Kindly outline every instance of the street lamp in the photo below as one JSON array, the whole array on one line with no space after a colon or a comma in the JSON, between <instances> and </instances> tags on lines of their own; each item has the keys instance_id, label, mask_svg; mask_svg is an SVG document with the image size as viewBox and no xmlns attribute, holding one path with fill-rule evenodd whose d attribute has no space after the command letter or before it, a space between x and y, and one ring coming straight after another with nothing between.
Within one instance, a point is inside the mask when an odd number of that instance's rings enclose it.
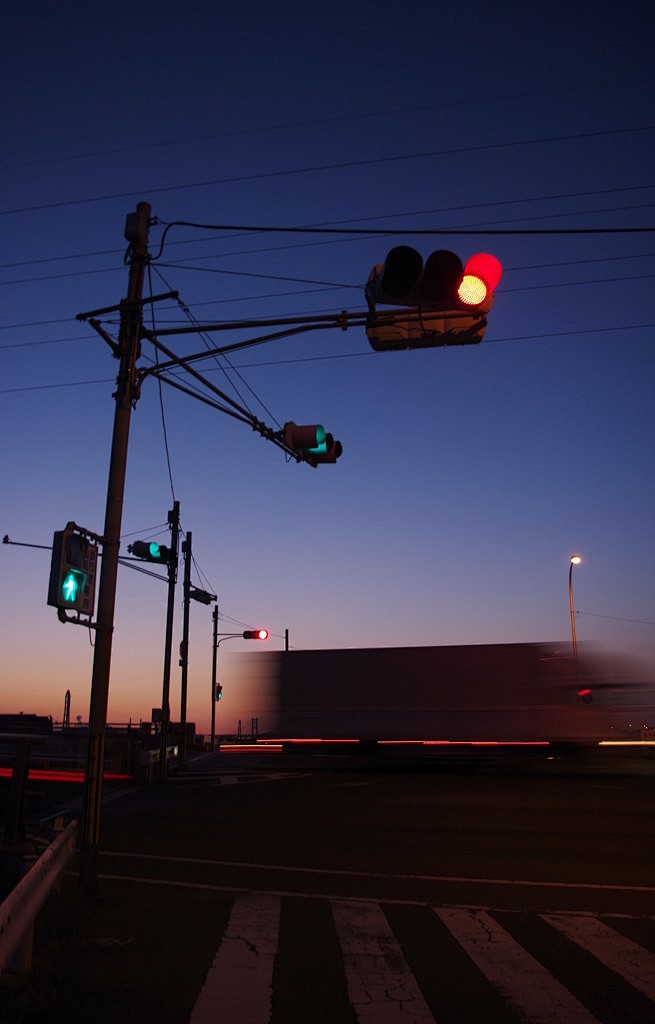
<instances>
[{"instance_id":1,"label":"street lamp","mask_svg":"<svg viewBox=\"0 0 655 1024\"><path fill-rule=\"evenodd\" d=\"M267 629L262 628L254 630L248 630L238 633L229 633L219 634L218 629L218 605L214 605L213 614L213 635L212 658L212 687L211 710L211 730L210 751L215 752L215 715L217 695L220 691L217 688L217 655L218 647L223 640L233 638L264 640L268 639L269 633Z\"/></svg>"},{"instance_id":2,"label":"street lamp","mask_svg":"<svg viewBox=\"0 0 655 1024\"><path fill-rule=\"evenodd\" d=\"M570 564L569 573L569 599L571 622L573 661L575 666L577 666L577 646L575 624L575 617L572 582L572 577L573 567L582 563L582 557L577 554L571 556L569 560Z\"/></svg>"}]
</instances>

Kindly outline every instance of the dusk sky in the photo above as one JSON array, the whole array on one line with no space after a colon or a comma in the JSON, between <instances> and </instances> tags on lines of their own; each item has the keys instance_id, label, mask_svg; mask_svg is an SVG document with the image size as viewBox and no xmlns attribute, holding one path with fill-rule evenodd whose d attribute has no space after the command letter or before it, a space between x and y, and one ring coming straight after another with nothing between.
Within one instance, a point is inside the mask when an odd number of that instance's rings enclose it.
<instances>
[{"instance_id":1,"label":"dusk sky","mask_svg":"<svg viewBox=\"0 0 655 1024\"><path fill-rule=\"evenodd\" d=\"M48 545L70 519L99 534L103 529L117 364L107 344L76 314L117 304L126 293L124 219L142 200L152 205L150 292L178 291L182 304L156 303L154 326L201 324L364 311L367 274L394 245L495 254L505 268L481 345L373 353L362 327L313 331L201 364L207 377L276 430L286 421L321 423L344 444L341 460L315 469L296 463L245 425L149 378L132 417L121 550L137 538L167 542L167 511L179 500L183 531L193 533L193 583L218 595L221 633L263 625L272 632L266 649L300 648L571 641L567 576L571 553L585 559L574 571L577 640L655 662L654 392L655 139L652 8L629 0L607 13L592 3L416 5L380 3L285 4L117 3L107 6L29 2L5 11L2 51L5 103L2 133L0 228L3 241L0 318L2 477L0 534L23 544ZM62 716L67 688L73 717L88 718L93 634L62 622L46 603L50 556L47 549L2 545L0 709ZM120 566L108 721L146 720L161 700L166 590L164 584ZM188 719L205 732L209 726L212 608L191 604ZM266 710L233 657L255 644L232 639L220 646L219 732ZM242 329L164 339L178 356L268 333ZM181 591L177 589L171 715L179 718ZM285 233L285 229L331 227L335 233ZM153 361L153 347L143 342L142 366ZM115 336L117 316L104 321Z\"/></svg>"}]
</instances>

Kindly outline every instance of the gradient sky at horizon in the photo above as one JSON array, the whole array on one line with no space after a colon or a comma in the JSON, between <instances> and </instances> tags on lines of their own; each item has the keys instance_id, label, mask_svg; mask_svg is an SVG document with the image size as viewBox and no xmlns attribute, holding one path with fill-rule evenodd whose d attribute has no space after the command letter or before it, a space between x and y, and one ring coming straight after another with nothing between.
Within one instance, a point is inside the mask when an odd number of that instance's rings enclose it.
<instances>
[{"instance_id":1,"label":"gradient sky at horizon","mask_svg":"<svg viewBox=\"0 0 655 1024\"><path fill-rule=\"evenodd\" d=\"M655 662L654 426L655 325L650 298L655 267L654 86L650 54L655 14L630 0L607 18L591 3L491 7L476 0L451 10L385 4L271 5L129 4L119 1L109 10L33 2L7 13L1 60L8 104L3 117L0 312L2 491L0 533L13 541L47 545L69 519L100 533L104 517L116 366L109 347L76 314L119 303L126 288L124 219L142 199L152 205L151 253L158 255L165 224L236 225L245 230L173 227L152 267L153 293L176 289L195 318L204 323L363 310L367 274L394 244L497 254L505 269L482 345L395 353L372 353L363 329L317 331L234 354L229 372L208 360L203 372L269 424L321 422L343 442L344 454L335 466L299 466L243 425L150 379L133 414L123 517L123 546L140 537L167 542L167 510L179 499L183 530L193 533L194 584L218 594L222 632L264 625L272 631L269 650L282 649L287 628L293 648L548 641L569 639L568 558L578 551L585 561L573 572L578 639ZM62 623L46 604L49 552L10 545L2 547L0 710L62 715L66 689L71 689L73 717L88 718L93 635ZM120 568L108 720L146 719L160 701L166 588L147 576ZM212 608L191 605L188 719L209 728ZM219 714L226 732L260 714L261 706L232 655L254 646L232 639L219 648L224 695ZM358 235L298 235L262 229L321 225L358 229ZM185 335L168 341L178 356L201 350L203 339ZM185 322L174 303L158 303L156 325ZM179 671L175 656L171 692L172 716L179 714ZM253 333L235 329L220 336L238 342ZM590 228L639 229L589 235ZM183 623L177 604L175 652Z\"/></svg>"}]
</instances>

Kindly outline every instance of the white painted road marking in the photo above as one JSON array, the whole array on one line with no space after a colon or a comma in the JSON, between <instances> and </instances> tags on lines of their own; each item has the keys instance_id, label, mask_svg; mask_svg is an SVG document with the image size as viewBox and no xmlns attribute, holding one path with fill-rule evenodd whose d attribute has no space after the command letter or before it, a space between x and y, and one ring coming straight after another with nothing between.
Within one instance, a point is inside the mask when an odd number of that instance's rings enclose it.
<instances>
[{"instance_id":1,"label":"white painted road marking","mask_svg":"<svg viewBox=\"0 0 655 1024\"><path fill-rule=\"evenodd\" d=\"M260 893L238 898L234 903L226 931L190 1017L190 1024L255 1024L268 1024L271 1015L273 966L278 944L280 900Z\"/></svg>"},{"instance_id":2,"label":"white painted road marking","mask_svg":"<svg viewBox=\"0 0 655 1024\"><path fill-rule=\"evenodd\" d=\"M274 971L279 952L280 919L284 913L284 893L235 892L225 934L216 937L216 952L189 1019L189 1024L270 1024L274 1002ZM439 1024L438 989L430 1007L413 972L411 957L407 959L378 901L330 897L329 903L340 948L349 1004L358 1024ZM478 908L432 906L432 911L444 925L449 936L439 939L430 953L437 973L444 943L456 941L481 973L476 985L492 985L522 1024L598 1024L598 1018L554 974L530 954L489 912ZM627 984L644 995L655 1007L655 955L592 914L559 912L534 915L598 959L599 966L621 977ZM208 891L215 887L183 882L187 886ZM296 892L294 898L328 899ZM163 885L171 882L133 878Z\"/></svg>"},{"instance_id":3,"label":"white painted road marking","mask_svg":"<svg viewBox=\"0 0 655 1024\"><path fill-rule=\"evenodd\" d=\"M598 1024L597 1019L541 964L536 960L504 929L487 912L448 908L433 908L440 919L493 986L498 989L509 1004L515 1007L526 1024Z\"/></svg>"},{"instance_id":4,"label":"white painted road marking","mask_svg":"<svg viewBox=\"0 0 655 1024\"><path fill-rule=\"evenodd\" d=\"M625 979L630 985L644 993L651 1001L655 1002L655 956L638 944L609 927L595 917L557 914L541 914L542 919L564 934L578 945L589 952L607 967Z\"/></svg>"},{"instance_id":5,"label":"white painted road marking","mask_svg":"<svg viewBox=\"0 0 655 1024\"><path fill-rule=\"evenodd\" d=\"M351 901L332 902L332 912L342 952L350 1001L360 1024L433 1024L434 1018L407 963L382 911L378 905Z\"/></svg>"},{"instance_id":6,"label":"white painted road marking","mask_svg":"<svg viewBox=\"0 0 655 1024\"><path fill-rule=\"evenodd\" d=\"M479 877L379 872L344 869L320 868L246 861L221 860L213 858L194 858L159 854L109 850L99 850L102 856L140 860L164 861L175 863L200 864L213 865L219 867L236 867L249 869L286 872L302 875L319 875L354 878L423 881L438 883L495 886L517 888L528 887L560 890L583 891L655 893L655 886L604 883L568 882L519 879L503 879Z\"/></svg>"}]
</instances>

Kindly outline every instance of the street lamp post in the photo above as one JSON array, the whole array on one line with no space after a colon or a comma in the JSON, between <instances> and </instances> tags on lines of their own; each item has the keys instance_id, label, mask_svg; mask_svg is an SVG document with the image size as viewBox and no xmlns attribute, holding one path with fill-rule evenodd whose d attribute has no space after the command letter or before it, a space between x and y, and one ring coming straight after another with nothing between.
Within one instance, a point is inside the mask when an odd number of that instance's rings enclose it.
<instances>
[{"instance_id":1,"label":"street lamp post","mask_svg":"<svg viewBox=\"0 0 655 1024\"><path fill-rule=\"evenodd\" d=\"M569 560L570 564L569 571L569 598L572 638L572 649L574 666L577 666L577 646L575 624L575 617L572 582L572 577L573 567L582 563L582 557L576 554L571 556Z\"/></svg>"}]
</instances>

